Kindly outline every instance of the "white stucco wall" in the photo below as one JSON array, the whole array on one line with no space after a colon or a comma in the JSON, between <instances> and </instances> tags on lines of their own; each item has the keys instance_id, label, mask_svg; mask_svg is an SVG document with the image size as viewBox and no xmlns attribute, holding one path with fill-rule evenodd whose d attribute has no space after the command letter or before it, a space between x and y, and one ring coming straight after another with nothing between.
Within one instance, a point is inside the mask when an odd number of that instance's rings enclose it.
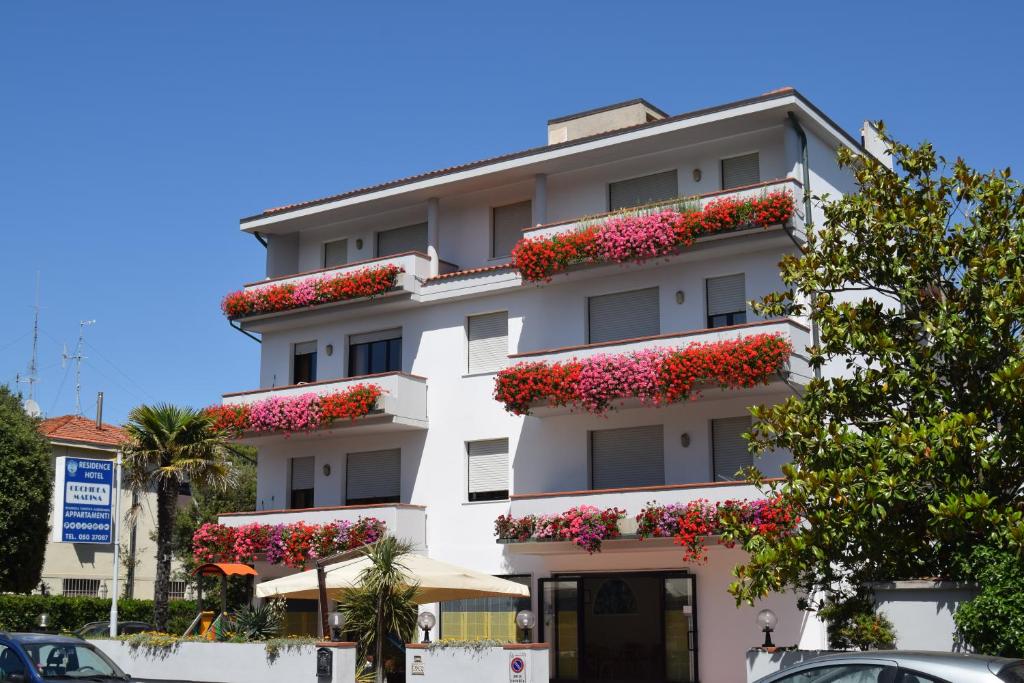
<instances>
[{"instance_id":1,"label":"white stucco wall","mask_svg":"<svg viewBox=\"0 0 1024 683\"><path fill-rule=\"evenodd\" d=\"M490 647L477 650L463 647L448 647L433 649L422 647L409 647L406 651L406 680L421 683L450 683L463 681L477 683L507 683L513 679L525 683L545 683L549 680L548 649L518 648L508 647ZM514 679L510 676L513 657L521 659L521 667L516 673L522 678Z\"/></svg>"}]
</instances>

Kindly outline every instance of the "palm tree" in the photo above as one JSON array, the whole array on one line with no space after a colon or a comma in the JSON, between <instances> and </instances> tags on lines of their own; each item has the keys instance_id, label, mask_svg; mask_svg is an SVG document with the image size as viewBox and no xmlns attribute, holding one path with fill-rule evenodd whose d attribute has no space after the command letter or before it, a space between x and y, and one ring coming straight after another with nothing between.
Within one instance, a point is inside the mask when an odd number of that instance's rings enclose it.
<instances>
[{"instance_id":1,"label":"palm tree","mask_svg":"<svg viewBox=\"0 0 1024 683\"><path fill-rule=\"evenodd\" d=\"M414 599L419 585L408 583L407 569L400 559L412 550L412 546L391 536L386 536L377 542L364 547L362 551L371 563L359 576L359 587L346 592L340 605L340 611L346 616L346 630L356 635L359 645L361 660L365 660L369 653L373 653L376 683L382 683L384 675L384 644L388 634L395 634L404 642L410 642L415 632L418 609Z\"/></svg>"},{"instance_id":2,"label":"palm tree","mask_svg":"<svg viewBox=\"0 0 1024 683\"><path fill-rule=\"evenodd\" d=\"M226 488L233 476L228 458L228 435L215 427L213 419L203 411L166 404L138 406L130 412L125 429L127 436L123 449L125 460L125 478L132 490L140 493L155 490L157 495L157 560L154 601L154 620L157 630L165 630L167 625L173 538L180 484L188 482L197 487L215 490Z\"/></svg>"}]
</instances>

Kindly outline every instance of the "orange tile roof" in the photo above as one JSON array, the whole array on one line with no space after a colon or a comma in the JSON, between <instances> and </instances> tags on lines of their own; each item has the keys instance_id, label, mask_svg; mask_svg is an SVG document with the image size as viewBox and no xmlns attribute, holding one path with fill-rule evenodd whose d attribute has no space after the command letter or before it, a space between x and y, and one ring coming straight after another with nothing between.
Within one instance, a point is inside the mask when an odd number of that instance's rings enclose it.
<instances>
[{"instance_id":1,"label":"orange tile roof","mask_svg":"<svg viewBox=\"0 0 1024 683\"><path fill-rule=\"evenodd\" d=\"M126 435L124 431L118 426L105 423L98 429L95 420L73 415L66 415L43 420L39 426L40 432L49 439L55 441L64 441L109 446L117 445L123 441Z\"/></svg>"}]
</instances>

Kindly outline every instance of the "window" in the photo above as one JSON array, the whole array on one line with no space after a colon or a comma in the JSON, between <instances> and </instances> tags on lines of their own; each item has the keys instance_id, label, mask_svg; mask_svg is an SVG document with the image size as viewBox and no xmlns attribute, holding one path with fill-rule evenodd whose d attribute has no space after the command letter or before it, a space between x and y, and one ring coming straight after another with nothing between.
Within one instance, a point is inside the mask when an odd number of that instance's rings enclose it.
<instances>
[{"instance_id":1,"label":"window","mask_svg":"<svg viewBox=\"0 0 1024 683\"><path fill-rule=\"evenodd\" d=\"M347 457L346 482L346 504L350 505L400 502L401 481L400 449L357 453L349 453Z\"/></svg>"},{"instance_id":2,"label":"window","mask_svg":"<svg viewBox=\"0 0 1024 683\"><path fill-rule=\"evenodd\" d=\"M664 431L662 425L636 427L591 431L590 438L591 489L601 489L664 484Z\"/></svg>"},{"instance_id":3,"label":"window","mask_svg":"<svg viewBox=\"0 0 1024 683\"><path fill-rule=\"evenodd\" d=\"M314 501L315 457L309 456L307 457L292 458L290 462L291 472L290 509L296 509L313 508Z\"/></svg>"},{"instance_id":4,"label":"window","mask_svg":"<svg viewBox=\"0 0 1024 683\"><path fill-rule=\"evenodd\" d=\"M612 211L676 198L679 194L677 173L675 169L668 171L631 179L615 182L609 184L609 210Z\"/></svg>"},{"instance_id":5,"label":"window","mask_svg":"<svg viewBox=\"0 0 1024 683\"><path fill-rule=\"evenodd\" d=\"M721 160L722 190L756 184L760 182L759 159L759 154L756 152L748 154Z\"/></svg>"},{"instance_id":6,"label":"window","mask_svg":"<svg viewBox=\"0 0 1024 683\"><path fill-rule=\"evenodd\" d=\"M441 602L439 606L440 624L440 637L462 640L492 639L502 642L514 642L518 641L515 620L515 616L518 611L531 608L531 601L529 597L493 597ZM529 575L517 575L500 577L529 587L531 582Z\"/></svg>"},{"instance_id":7,"label":"window","mask_svg":"<svg viewBox=\"0 0 1024 683\"><path fill-rule=\"evenodd\" d=\"M745 275L742 273L733 275L706 279L707 319L707 327L712 328L746 323L746 306Z\"/></svg>"},{"instance_id":8,"label":"window","mask_svg":"<svg viewBox=\"0 0 1024 683\"><path fill-rule=\"evenodd\" d=\"M187 582L183 580L172 580L168 583L170 584L169 593L168 595L170 600L184 600L187 586Z\"/></svg>"},{"instance_id":9,"label":"window","mask_svg":"<svg viewBox=\"0 0 1024 683\"><path fill-rule=\"evenodd\" d=\"M401 329L393 329L363 334L349 335L349 376L357 376L395 371L400 371L402 367L402 334Z\"/></svg>"},{"instance_id":10,"label":"window","mask_svg":"<svg viewBox=\"0 0 1024 683\"><path fill-rule=\"evenodd\" d=\"M317 341L297 343L294 346L292 382L295 384L312 382L316 380L317 366Z\"/></svg>"},{"instance_id":11,"label":"window","mask_svg":"<svg viewBox=\"0 0 1024 683\"><path fill-rule=\"evenodd\" d=\"M70 578L64 578L62 581L62 594L66 596L89 597L97 597L99 592L100 584L100 579Z\"/></svg>"},{"instance_id":12,"label":"window","mask_svg":"<svg viewBox=\"0 0 1024 683\"><path fill-rule=\"evenodd\" d=\"M660 334L660 318L658 294L657 287L592 297L588 298L588 343L595 343L655 335Z\"/></svg>"},{"instance_id":13,"label":"window","mask_svg":"<svg viewBox=\"0 0 1024 683\"><path fill-rule=\"evenodd\" d=\"M498 258L505 257L511 254L512 249L522 236L522 230L532 224L532 202L528 200L523 202L492 208L491 258Z\"/></svg>"},{"instance_id":14,"label":"window","mask_svg":"<svg viewBox=\"0 0 1024 683\"><path fill-rule=\"evenodd\" d=\"M508 354L508 315L505 311L496 313L473 316L469 316L467 325L468 347L467 372L472 373L494 372L504 367L506 363Z\"/></svg>"},{"instance_id":15,"label":"window","mask_svg":"<svg viewBox=\"0 0 1024 683\"><path fill-rule=\"evenodd\" d=\"M728 418L716 419L711 420L712 442L713 472L714 481L731 481L739 479L738 472L742 469L752 466L753 462L752 456L748 449L747 442L742 435L751 430L752 420L750 416Z\"/></svg>"},{"instance_id":16,"label":"window","mask_svg":"<svg viewBox=\"0 0 1024 683\"><path fill-rule=\"evenodd\" d=\"M5 645L0 645L0 680L7 681L11 680L16 676L21 676L22 680L28 680L24 664L16 651Z\"/></svg>"},{"instance_id":17,"label":"window","mask_svg":"<svg viewBox=\"0 0 1024 683\"><path fill-rule=\"evenodd\" d=\"M467 446L468 466L468 501L504 500L508 498L509 488L508 464L509 444L506 438L469 442Z\"/></svg>"},{"instance_id":18,"label":"window","mask_svg":"<svg viewBox=\"0 0 1024 683\"><path fill-rule=\"evenodd\" d=\"M817 667L777 679L777 683L891 683L896 669L872 664L836 664Z\"/></svg>"},{"instance_id":19,"label":"window","mask_svg":"<svg viewBox=\"0 0 1024 683\"><path fill-rule=\"evenodd\" d=\"M79 644L72 642L49 642L36 640L24 642L22 646L43 679L48 680L60 679L73 680L124 680L121 672L92 645L83 642Z\"/></svg>"},{"instance_id":20,"label":"window","mask_svg":"<svg viewBox=\"0 0 1024 683\"><path fill-rule=\"evenodd\" d=\"M340 266L348 263L348 247L347 239L325 242L323 253L323 267L327 268L336 266Z\"/></svg>"},{"instance_id":21,"label":"window","mask_svg":"<svg viewBox=\"0 0 1024 683\"><path fill-rule=\"evenodd\" d=\"M427 223L421 223L404 227L383 231L377 233L377 253L378 257L413 251L425 252L427 248Z\"/></svg>"}]
</instances>

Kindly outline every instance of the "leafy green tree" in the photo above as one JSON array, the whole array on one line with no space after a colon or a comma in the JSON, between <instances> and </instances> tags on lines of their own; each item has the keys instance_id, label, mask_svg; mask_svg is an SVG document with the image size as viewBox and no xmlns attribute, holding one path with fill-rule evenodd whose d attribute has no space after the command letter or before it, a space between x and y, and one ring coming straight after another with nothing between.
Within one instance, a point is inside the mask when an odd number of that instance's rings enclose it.
<instances>
[{"instance_id":1,"label":"leafy green tree","mask_svg":"<svg viewBox=\"0 0 1024 683\"><path fill-rule=\"evenodd\" d=\"M392 633L403 642L409 642L415 633L418 611L414 598L418 588L417 584L407 585L407 570L401 558L411 552L411 545L389 535L372 544L363 547L362 553L371 563L360 575L358 588L345 592L338 608L346 617L345 630L356 635L360 650L360 660L365 660L372 652L377 683L382 683L387 658L385 654L387 636Z\"/></svg>"},{"instance_id":2,"label":"leafy green tree","mask_svg":"<svg viewBox=\"0 0 1024 683\"><path fill-rule=\"evenodd\" d=\"M29 592L39 584L49 532L48 520L54 475L49 444L38 430L38 421L25 414L20 399L5 385L0 387L0 592Z\"/></svg>"},{"instance_id":3,"label":"leafy green tree","mask_svg":"<svg viewBox=\"0 0 1024 683\"><path fill-rule=\"evenodd\" d=\"M979 584L980 592L973 600L961 606L954 615L959 635L976 650L990 655L1019 658L1024 657L1024 580L1024 564L1015 553L983 546L979 546L968 560L968 571Z\"/></svg>"},{"instance_id":4,"label":"leafy green tree","mask_svg":"<svg viewBox=\"0 0 1024 683\"><path fill-rule=\"evenodd\" d=\"M873 158L841 149L838 160L853 171L859 190L835 200L823 196L824 226L810 229L806 249L780 263L786 291L767 297L754 308L767 316L804 312L820 329L820 346L810 351L813 365L846 368L845 376L810 381L803 396L754 410L757 421L751 440L752 450L788 449L793 455L781 483L759 485L788 497L806 521L797 533L771 545L753 536L744 542L750 561L734 570L736 580L730 589L739 601L749 601L791 585L838 603L871 582L935 576L962 578L964 561L978 545L1007 548L1018 554L1024 542L1024 205L1020 183L1007 170L980 173L959 159L949 163L926 144L913 148L885 137L898 169L892 171Z\"/></svg>"},{"instance_id":5,"label":"leafy green tree","mask_svg":"<svg viewBox=\"0 0 1024 683\"><path fill-rule=\"evenodd\" d=\"M232 471L228 457L228 434L215 428L212 418L202 411L165 404L152 406L142 405L131 410L125 429L127 437L124 447L126 480L134 491L156 490L157 500L157 560L154 601L154 622L158 630L165 630L167 626L173 537L180 486L186 481L201 488L226 488L232 479Z\"/></svg>"}]
</instances>

